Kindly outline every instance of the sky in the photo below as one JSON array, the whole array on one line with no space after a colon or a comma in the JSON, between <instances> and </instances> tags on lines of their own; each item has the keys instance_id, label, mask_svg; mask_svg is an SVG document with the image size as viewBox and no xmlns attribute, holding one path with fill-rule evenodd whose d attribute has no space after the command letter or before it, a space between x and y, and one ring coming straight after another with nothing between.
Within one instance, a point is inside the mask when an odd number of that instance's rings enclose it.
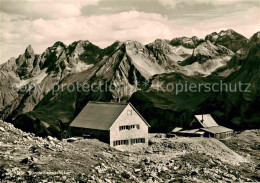
<instances>
[{"instance_id":1,"label":"sky","mask_svg":"<svg viewBox=\"0 0 260 183\"><path fill-rule=\"evenodd\" d=\"M12 57L17 57L22 54L28 45L32 45L35 53L41 53L48 47L53 45L56 41L60 41L68 45L77 40L88 40L102 48L106 47L116 41L135 40L145 44L152 42L157 38L164 39L170 39L183 36L197 36L202 39L208 34L227 29L232 29L249 38L255 33L260 30L260 0L0 0L0 64L5 62Z\"/></svg>"}]
</instances>

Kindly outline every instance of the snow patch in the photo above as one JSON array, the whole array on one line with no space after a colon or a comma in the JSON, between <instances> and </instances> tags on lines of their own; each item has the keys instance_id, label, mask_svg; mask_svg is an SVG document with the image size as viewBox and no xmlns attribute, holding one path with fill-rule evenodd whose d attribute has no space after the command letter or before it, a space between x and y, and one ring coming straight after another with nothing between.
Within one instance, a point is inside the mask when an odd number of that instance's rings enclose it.
<instances>
[{"instance_id":1,"label":"snow patch","mask_svg":"<svg viewBox=\"0 0 260 183\"><path fill-rule=\"evenodd\" d=\"M40 84L47 75L46 70L47 72L47 68L46 68L42 70L37 74L37 75L29 79L19 81L21 82L16 85L17 88L21 88L23 86L30 84Z\"/></svg>"},{"instance_id":2,"label":"snow patch","mask_svg":"<svg viewBox=\"0 0 260 183\"><path fill-rule=\"evenodd\" d=\"M179 46L173 47L173 52L178 55L187 54L191 55L193 53L193 49L186 48L181 45Z\"/></svg>"},{"instance_id":3,"label":"snow patch","mask_svg":"<svg viewBox=\"0 0 260 183\"><path fill-rule=\"evenodd\" d=\"M200 64L197 62L194 63L190 65L185 66L184 68L186 69L187 73L187 75L194 75L198 73L203 74L201 75L207 76L211 74L213 72L218 68L223 66L227 64L227 61L231 59L231 57L230 56L226 56L226 57L214 59L211 59L204 63Z\"/></svg>"},{"instance_id":4,"label":"snow patch","mask_svg":"<svg viewBox=\"0 0 260 183\"><path fill-rule=\"evenodd\" d=\"M77 73L87 70L95 65L93 64L91 64L89 65L83 62L79 61L77 64L76 63L72 69L71 68L72 73Z\"/></svg>"},{"instance_id":5,"label":"snow patch","mask_svg":"<svg viewBox=\"0 0 260 183\"><path fill-rule=\"evenodd\" d=\"M167 72L166 70L162 68L159 64L151 62L150 60L146 58L142 58L141 56L137 55L135 55L129 54L132 60L134 65L141 74L147 79L152 76L156 74L159 74Z\"/></svg>"},{"instance_id":6,"label":"snow patch","mask_svg":"<svg viewBox=\"0 0 260 183\"><path fill-rule=\"evenodd\" d=\"M207 56L211 56L218 53L215 51L219 49L214 45L210 42L208 41L205 43L203 43L197 47L194 51L194 56L197 56L199 54Z\"/></svg>"}]
</instances>

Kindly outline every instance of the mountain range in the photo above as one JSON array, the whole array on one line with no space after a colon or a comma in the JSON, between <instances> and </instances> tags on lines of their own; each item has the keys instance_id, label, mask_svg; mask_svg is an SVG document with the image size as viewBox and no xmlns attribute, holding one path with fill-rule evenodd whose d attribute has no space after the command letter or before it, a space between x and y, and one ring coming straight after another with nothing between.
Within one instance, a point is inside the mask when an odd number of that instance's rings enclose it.
<instances>
[{"instance_id":1,"label":"mountain range","mask_svg":"<svg viewBox=\"0 0 260 183\"><path fill-rule=\"evenodd\" d=\"M130 101L151 125L151 132L166 132L177 126L184 126L188 127L193 115L200 113L210 113L223 125L237 129L260 128L260 99L260 69L260 32L256 33L249 39L230 29L218 33L214 32L201 39L194 37L181 37L170 40L158 39L146 46L136 41L116 42L106 48L102 49L88 41L77 41L67 46L61 42L56 42L53 46L49 47L41 54L35 54L32 47L28 46L23 54L16 58L12 58L0 66L0 117L5 120L24 130L35 133L42 136L53 135L60 138L67 135L70 123L86 104L89 100L102 101L118 101L123 102ZM225 83L250 83L250 92L227 92L223 91L215 92L193 92L189 91L176 94L164 90L158 91L155 87L156 83L163 81L162 88L166 87L168 83L192 83L203 84L208 83L213 84L221 81ZM99 86L104 89L107 85L116 87L116 90L99 91L95 92L91 90L86 91L81 89L87 84ZM81 90L70 90L70 86L79 87Z\"/></svg>"}]
</instances>

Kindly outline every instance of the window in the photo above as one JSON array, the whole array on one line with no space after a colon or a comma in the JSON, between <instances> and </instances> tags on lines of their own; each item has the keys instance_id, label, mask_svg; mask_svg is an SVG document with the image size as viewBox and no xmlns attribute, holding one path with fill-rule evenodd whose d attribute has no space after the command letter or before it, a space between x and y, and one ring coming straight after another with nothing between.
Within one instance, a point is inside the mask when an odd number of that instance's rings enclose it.
<instances>
[{"instance_id":1,"label":"window","mask_svg":"<svg viewBox=\"0 0 260 183\"><path fill-rule=\"evenodd\" d=\"M119 130L121 131L122 130L129 130L133 129L137 128L135 129L140 129L140 125L138 124L136 125L131 125L119 126Z\"/></svg>"},{"instance_id":2,"label":"window","mask_svg":"<svg viewBox=\"0 0 260 183\"><path fill-rule=\"evenodd\" d=\"M132 110L127 110L127 115L132 115Z\"/></svg>"},{"instance_id":3,"label":"window","mask_svg":"<svg viewBox=\"0 0 260 183\"><path fill-rule=\"evenodd\" d=\"M145 138L139 138L135 139L131 139L131 144L144 143L145 143Z\"/></svg>"},{"instance_id":4,"label":"window","mask_svg":"<svg viewBox=\"0 0 260 183\"><path fill-rule=\"evenodd\" d=\"M113 146L124 145L129 145L129 140L116 140L118 141L113 141Z\"/></svg>"}]
</instances>

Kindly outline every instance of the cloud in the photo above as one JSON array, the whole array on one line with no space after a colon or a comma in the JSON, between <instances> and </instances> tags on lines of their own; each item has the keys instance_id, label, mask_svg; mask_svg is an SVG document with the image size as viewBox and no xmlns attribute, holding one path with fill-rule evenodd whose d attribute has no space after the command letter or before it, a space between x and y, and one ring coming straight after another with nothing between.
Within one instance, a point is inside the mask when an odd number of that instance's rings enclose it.
<instances>
[{"instance_id":1,"label":"cloud","mask_svg":"<svg viewBox=\"0 0 260 183\"><path fill-rule=\"evenodd\" d=\"M112 14L119 13L127 11L136 11L148 13L155 13L160 14L170 19L180 19L184 18L188 16L191 21L194 16L194 21L198 21L206 19L218 17L220 15L224 15L228 14L233 11L240 11L247 10L254 7L260 7L260 3L259 0L191 0L141 0L123 0L125 1L117 0L100 0L97 4L93 5L86 6L81 9L83 16L88 16L108 14ZM200 16L198 20L197 16L200 13L207 16Z\"/></svg>"},{"instance_id":2,"label":"cloud","mask_svg":"<svg viewBox=\"0 0 260 183\"><path fill-rule=\"evenodd\" d=\"M194 10L191 9L198 6L197 1L189 4L184 1L174 1L162 0L158 1L152 0L148 2L155 2L150 5L140 3L136 11L137 5L129 1L130 9L122 4L118 6L112 3L115 0L111 0L108 6L102 6L103 1L97 1L93 4L86 4L80 1L75 1L74 7L76 11L72 10L67 12L66 9L67 5L62 6L62 10L56 10L63 13L59 15L54 14L55 8L45 10L38 5L37 6L40 12L32 12L32 10L25 10L14 11L15 7L7 11L0 11L1 22L0 27L0 63L4 62L11 57L16 57L24 52L27 45L31 44L37 53L41 53L49 46L59 41L69 44L77 40L88 40L101 47L107 46L118 40L122 41L129 40L136 40L146 44L158 38L165 39L170 39L180 36L197 36L202 38L207 34L212 32L230 28L248 37L259 30L260 24L260 8L247 3L242 6L242 1L231 8L219 0L215 4L204 1L205 5ZM180 13L167 16L166 14L157 9L157 5L164 8L165 12L173 8L177 8ZM78 10L82 11L86 11L86 7L92 7L94 14L80 14ZM189 11L182 12L181 6L187 8ZM56 3L62 3L58 0L52 0ZM30 11L34 18L30 18ZM74 3L71 0L67 3ZM97 6L100 7L97 9L93 8ZM235 2L229 2L230 5ZM30 5L31 8L36 5Z\"/></svg>"},{"instance_id":3,"label":"cloud","mask_svg":"<svg viewBox=\"0 0 260 183\"><path fill-rule=\"evenodd\" d=\"M98 0L83 1L81 0L48 0L15 0L2 0L0 1L1 5L0 11L8 14L15 15L23 15L24 18L31 19L41 18L50 19L79 16L81 15L81 8L85 6L97 4Z\"/></svg>"}]
</instances>

